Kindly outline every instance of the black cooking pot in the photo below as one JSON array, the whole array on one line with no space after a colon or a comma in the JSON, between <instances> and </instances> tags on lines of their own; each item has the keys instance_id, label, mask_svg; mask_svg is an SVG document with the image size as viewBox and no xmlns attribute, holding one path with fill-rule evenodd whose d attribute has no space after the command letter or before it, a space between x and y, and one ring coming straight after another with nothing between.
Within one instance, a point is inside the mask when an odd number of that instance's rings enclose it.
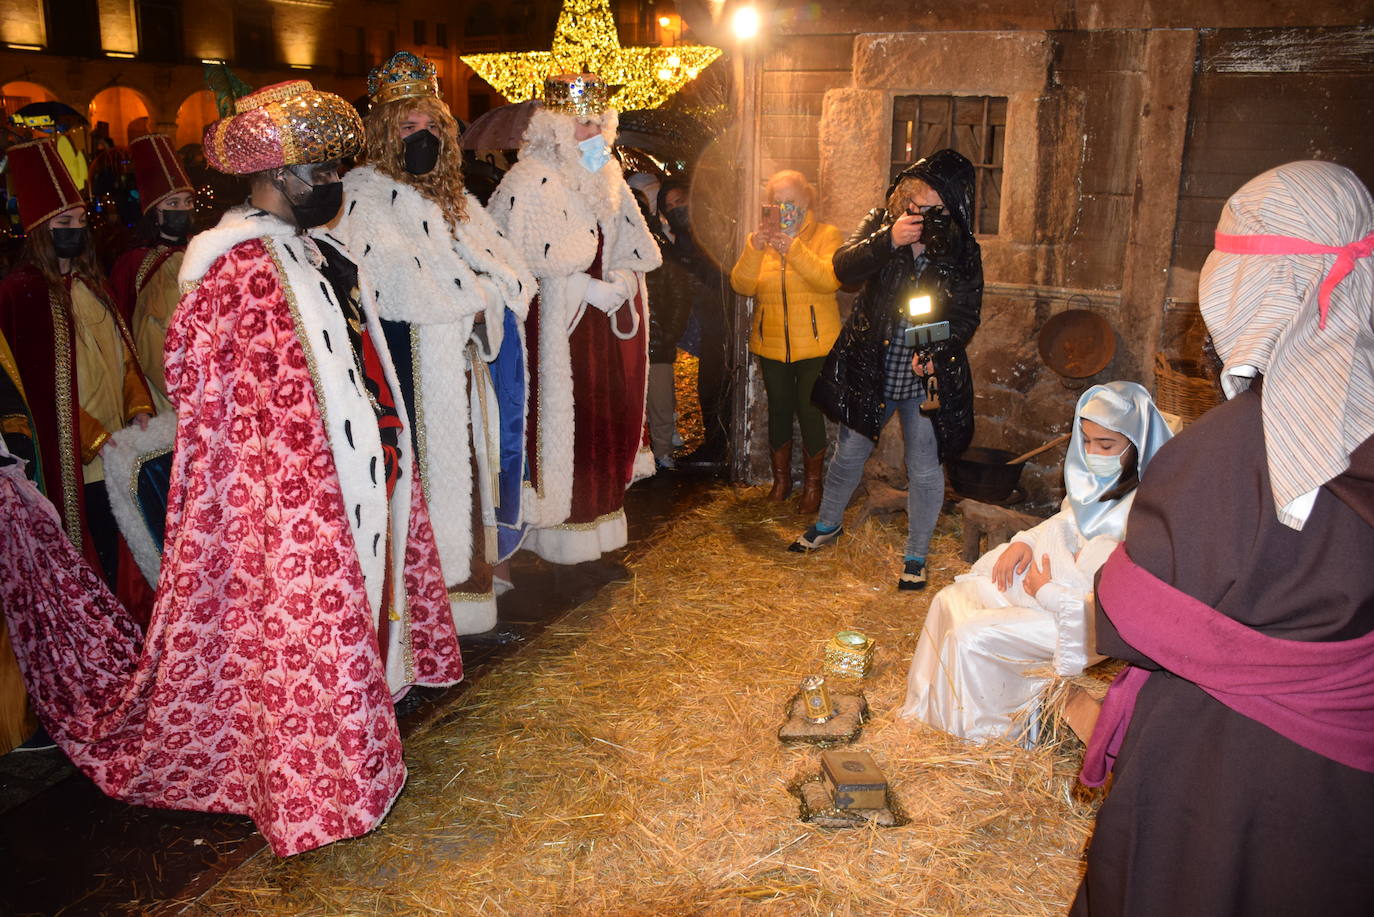
<instances>
[{"instance_id":1,"label":"black cooking pot","mask_svg":"<svg viewBox=\"0 0 1374 917\"><path fill-rule=\"evenodd\" d=\"M948 465L952 487L962 496L983 502L996 503L1004 502L1011 496L1019 481L1019 477L1025 463L1006 464L1016 454L1003 450L975 447L969 449Z\"/></svg>"}]
</instances>

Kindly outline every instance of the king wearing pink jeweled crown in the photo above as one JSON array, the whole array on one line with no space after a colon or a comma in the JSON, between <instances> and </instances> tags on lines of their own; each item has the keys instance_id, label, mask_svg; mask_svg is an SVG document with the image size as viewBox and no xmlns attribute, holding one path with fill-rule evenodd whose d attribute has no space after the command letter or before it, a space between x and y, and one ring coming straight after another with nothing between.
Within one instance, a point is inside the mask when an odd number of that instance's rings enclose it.
<instances>
[{"instance_id":1,"label":"king wearing pink jeweled crown","mask_svg":"<svg viewBox=\"0 0 1374 917\"><path fill-rule=\"evenodd\" d=\"M251 176L252 196L189 245L179 278L185 292L166 335L167 394L178 414L159 589L143 645L108 591L49 566L14 568L45 529L44 512L31 493L0 487L0 504L35 520L32 526L0 528L0 596L39 716L62 749L106 794L135 804L248 815L280 856L295 854L376 828L407 778L393 702L413 685L449 686L462 678L462 664L395 370L387 350L371 286L340 240L323 228L340 210L339 160L358 152L363 124L347 101L296 80L238 98L235 113L207 127L204 149L215 168Z\"/></svg>"}]
</instances>

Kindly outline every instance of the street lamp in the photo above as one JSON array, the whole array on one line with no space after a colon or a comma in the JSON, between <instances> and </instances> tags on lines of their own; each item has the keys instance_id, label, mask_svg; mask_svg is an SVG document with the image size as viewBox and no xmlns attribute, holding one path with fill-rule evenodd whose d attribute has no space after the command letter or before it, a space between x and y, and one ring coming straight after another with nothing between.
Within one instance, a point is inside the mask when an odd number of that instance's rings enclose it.
<instances>
[{"instance_id":1,"label":"street lamp","mask_svg":"<svg viewBox=\"0 0 1374 917\"><path fill-rule=\"evenodd\" d=\"M760 20L758 11L753 6L744 6L736 9L733 14L731 22L732 31L736 38L743 41L755 38L759 32Z\"/></svg>"},{"instance_id":2,"label":"street lamp","mask_svg":"<svg viewBox=\"0 0 1374 917\"><path fill-rule=\"evenodd\" d=\"M745 246L749 229L755 225L759 214L760 169L759 154L760 65L756 43L760 30L761 16L752 4L735 7L730 16L731 30L735 39L733 84L738 95L737 104L736 158L738 195L735 216L735 240L732 256ZM733 383L730 392L732 421L730 457L730 479L739 482L752 482L750 429L754 426L748 420L756 383L748 356L750 317L748 297L736 295L734 299L733 339L731 345Z\"/></svg>"}]
</instances>

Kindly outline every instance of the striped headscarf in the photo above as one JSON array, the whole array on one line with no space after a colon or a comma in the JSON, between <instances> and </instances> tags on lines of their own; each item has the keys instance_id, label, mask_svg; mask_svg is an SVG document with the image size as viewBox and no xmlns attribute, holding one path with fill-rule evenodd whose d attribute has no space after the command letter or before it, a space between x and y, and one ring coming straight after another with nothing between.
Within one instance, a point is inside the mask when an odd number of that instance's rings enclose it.
<instances>
[{"instance_id":1,"label":"striped headscarf","mask_svg":"<svg viewBox=\"0 0 1374 917\"><path fill-rule=\"evenodd\" d=\"M1374 257L1374 199L1351 170L1328 162L1304 161L1277 167L1249 181L1227 201L1217 228L1217 248L1209 255L1200 277L1200 308L1224 365L1222 383L1229 397L1246 388L1254 374L1264 374L1262 411L1269 476L1278 519L1299 531L1309 515L1315 490L1347 469L1351 452L1374 433Z\"/></svg>"}]
</instances>

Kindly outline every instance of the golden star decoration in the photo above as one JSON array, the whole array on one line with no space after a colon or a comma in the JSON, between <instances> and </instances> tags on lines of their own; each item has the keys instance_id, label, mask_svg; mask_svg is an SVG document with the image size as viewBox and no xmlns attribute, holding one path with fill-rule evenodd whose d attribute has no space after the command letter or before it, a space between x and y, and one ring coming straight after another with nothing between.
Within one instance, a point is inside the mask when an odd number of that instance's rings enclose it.
<instances>
[{"instance_id":1,"label":"golden star decoration","mask_svg":"<svg viewBox=\"0 0 1374 917\"><path fill-rule=\"evenodd\" d=\"M622 111L656 108L693 79L722 53L718 47L695 45L659 48L621 46L608 0L565 0L559 17L551 51L489 53L464 56L460 59L512 103L540 97L544 78L564 72L592 72L617 89L611 100L612 107Z\"/></svg>"}]
</instances>

